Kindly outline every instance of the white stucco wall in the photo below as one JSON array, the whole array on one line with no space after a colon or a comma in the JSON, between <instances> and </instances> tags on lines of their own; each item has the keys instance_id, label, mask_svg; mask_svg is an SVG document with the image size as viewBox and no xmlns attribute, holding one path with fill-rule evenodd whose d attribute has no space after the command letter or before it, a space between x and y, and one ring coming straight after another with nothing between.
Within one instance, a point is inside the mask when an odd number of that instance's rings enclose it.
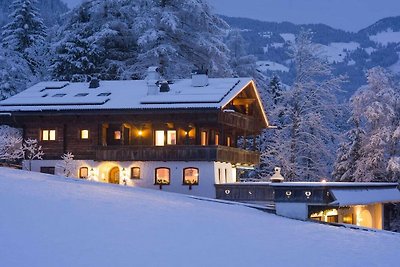
<instances>
[{"instance_id":1,"label":"white stucco wall","mask_svg":"<svg viewBox=\"0 0 400 267\"><path fill-rule=\"evenodd\" d=\"M120 184L123 184L124 177L128 186L135 186L153 189L160 190L160 186L154 184L155 178L155 168L164 167L170 168L170 184L161 186L163 191L173 192L215 198L215 183L229 183L236 182L236 170L230 163L212 162L183 162L179 161L175 162L161 162L157 161L135 162L99 162L91 160L75 160L75 171L74 176L79 177L79 167L88 167L89 173L91 179L100 182L107 182L110 170L115 167L120 168ZM199 169L199 185L193 185L190 190L188 185L183 185L183 168L194 167ZM40 167L55 167L55 174L62 174L62 168L56 167L63 161L59 160L36 160L32 162L32 171L40 172ZM131 167L140 167L141 179L130 179L130 171ZM123 170L125 167L125 173Z\"/></svg>"},{"instance_id":2,"label":"white stucco wall","mask_svg":"<svg viewBox=\"0 0 400 267\"><path fill-rule=\"evenodd\" d=\"M308 205L305 203L281 203L277 202L279 203L275 203L276 210L276 214L279 215L290 218L302 220L307 220L308 218Z\"/></svg>"}]
</instances>

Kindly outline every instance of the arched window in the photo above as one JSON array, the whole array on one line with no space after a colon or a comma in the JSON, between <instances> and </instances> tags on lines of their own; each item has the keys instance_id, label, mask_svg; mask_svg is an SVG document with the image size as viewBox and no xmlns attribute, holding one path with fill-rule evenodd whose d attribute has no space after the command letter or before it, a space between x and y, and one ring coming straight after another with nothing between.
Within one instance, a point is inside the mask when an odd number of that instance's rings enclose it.
<instances>
[{"instance_id":1,"label":"arched window","mask_svg":"<svg viewBox=\"0 0 400 267\"><path fill-rule=\"evenodd\" d=\"M189 185L189 189L191 189L192 185L198 185L199 183L199 169L194 167L183 168L183 185Z\"/></svg>"},{"instance_id":2,"label":"arched window","mask_svg":"<svg viewBox=\"0 0 400 267\"><path fill-rule=\"evenodd\" d=\"M155 185L160 185L160 189L162 189L162 186L165 185L169 185L170 183L170 169L166 167L155 168Z\"/></svg>"},{"instance_id":3,"label":"arched window","mask_svg":"<svg viewBox=\"0 0 400 267\"><path fill-rule=\"evenodd\" d=\"M84 179L88 178L88 167L81 167L79 170L79 178L83 178Z\"/></svg>"},{"instance_id":4,"label":"arched window","mask_svg":"<svg viewBox=\"0 0 400 267\"><path fill-rule=\"evenodd\" d=\"M140 179L140 168L138 167L132 167L131 170L131 179Z\"/></svg>"}]
</instances>

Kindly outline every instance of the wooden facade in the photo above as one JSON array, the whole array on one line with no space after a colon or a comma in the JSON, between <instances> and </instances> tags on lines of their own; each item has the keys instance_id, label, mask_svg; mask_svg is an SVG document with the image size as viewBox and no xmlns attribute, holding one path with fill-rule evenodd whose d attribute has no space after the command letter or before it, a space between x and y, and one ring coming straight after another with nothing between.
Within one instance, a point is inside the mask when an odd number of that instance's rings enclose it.
<instances>
[{"instance_id":1,"label":"wooden facade","mask_svg":"<svg viewBox=\"0 0 400 267\"><path fill-rule=\"evenodd\" d=\"M254 117L236 112L204 109L205 110L184 110L122 111L118 110L112 111L82 112L73 111L69 112L54 112L17 113L13 114L12 124L24 130L24 138L30 138L39 140L45 154L45 159L59 159L65 152L71 152L75 155L75 159L92 159L98 161L147 161L151 160L162 161L216 161L254 165L259 162L259 153L255 151L243 150L244 144L238 146L238 140L244 136L256 136L261 130L262 126ZM177 137L173 145L155 146L155 133L157 131L175 131ZM55 140L43 140L42 130L55 130ZM81 139L81 130L87 131L88 139ZM115 132L119 134L118 138L114 137Z\"/></svg>"}]
</instances>

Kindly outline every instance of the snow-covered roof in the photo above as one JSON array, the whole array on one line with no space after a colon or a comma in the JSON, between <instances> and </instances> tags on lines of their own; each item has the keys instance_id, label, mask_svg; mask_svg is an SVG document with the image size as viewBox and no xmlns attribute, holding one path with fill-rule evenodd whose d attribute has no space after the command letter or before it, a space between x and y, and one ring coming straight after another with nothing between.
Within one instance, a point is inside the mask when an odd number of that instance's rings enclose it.
<instances>
[{"instance_id":1,"label":"snow-covered roof","mask_svg":"<svg viewBox=\"0 0 400 267\"><path fill-rule=\"evenodd\" d=\"M215 108L220 109L226 105L249 84L253 82L251 78L210 78L207 86L201 87L194 87L191 85L192 79L187 79L177 80L170 84L170 92L159 92L156 94L148 94L147 80L100 81L99 88L89 88L89 83L85 82L74 83L62 82L41 82L14 96L0 102L0 112L63 110L92 110L115 109L148 109Z\"/></svg>"},{"instance_id":2,"label":"snow-covered roof","mask_svg":"<svg viewBox=\"0 0 400 267\"><path fill-rule=\"evenodd\" d=\"M400 191L396 188L382 188L378 189L332 189L331 192L336 200L329 204L336 204L340 206L355 205L364 205L368 204L379 203L400 202Z\"/></svg>"},{"instance_id":3,"label":"snow-covered roof","mask_svg":"<svg viewBox=\"0 0 400 267\"><path fill-rule=\"evenodd\" d=\"M267 182L274 186L281 187L288 187L286 186L295 187L322 187L339 188L346 187L344 188L352 187L373 188L378 187L376 188L383 187L396 187L398 183L391 183L381 182L383 183L375 182L291 182L273 183Z\"/></svg>"}]
</instances>

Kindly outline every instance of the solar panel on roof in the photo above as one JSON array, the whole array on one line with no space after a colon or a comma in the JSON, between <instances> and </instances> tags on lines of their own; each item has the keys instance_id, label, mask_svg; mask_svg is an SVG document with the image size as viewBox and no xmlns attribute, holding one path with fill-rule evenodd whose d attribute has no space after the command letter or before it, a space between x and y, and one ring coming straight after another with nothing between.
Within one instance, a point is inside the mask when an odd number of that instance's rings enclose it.
<instances>
[{"instance_id":1,"label":"solar panel on roof","mask_svg":"<svg viewBox=\"0 0 400 267\"><path fill-rule=\"evenodd\" d=\"M48 85L44 88L44 90L51 89L49 90L54 89L61 89L69 85L69 82L64 82L66 83L56 83Z\"/></svg>"},{"instance_id":2,"label":"solar panel on roof","mask_svg":"<svg viewBox=\"0 0 400 267\"><path fill-rule=\"evenodd\" d=\"M88 93L79 93L74 96L76 97L84 97L88 95Z\"/></svg>"}]
</instances>

